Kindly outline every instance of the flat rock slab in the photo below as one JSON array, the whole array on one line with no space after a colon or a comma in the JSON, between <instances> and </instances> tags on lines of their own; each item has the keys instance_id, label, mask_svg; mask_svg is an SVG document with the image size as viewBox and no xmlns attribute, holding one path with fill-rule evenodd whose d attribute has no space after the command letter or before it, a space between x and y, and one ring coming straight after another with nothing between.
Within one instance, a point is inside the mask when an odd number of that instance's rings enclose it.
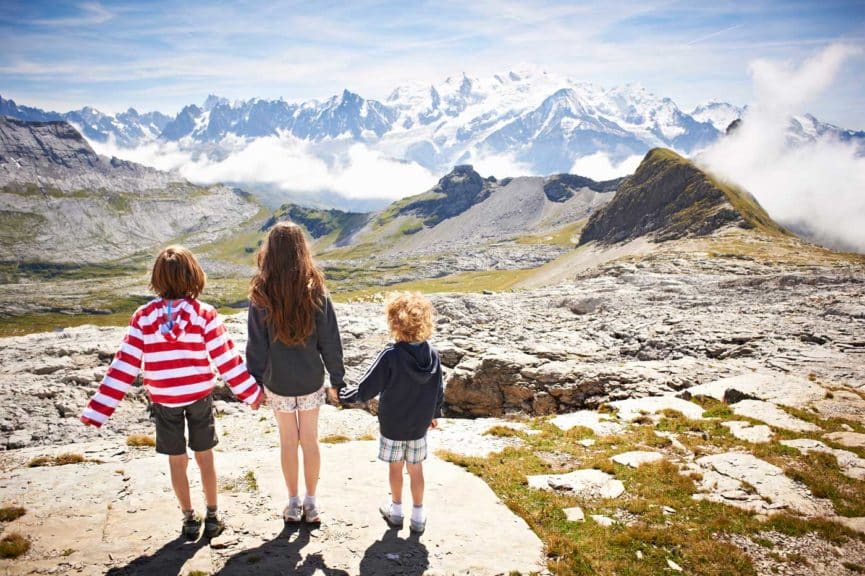
<instances>
[{"instance_id":1,"label":"flat rock slab","mask_svg":"<svg viewBox=\"0 0 865 576\"><path fill-rule=\"evenodd\" d=\"M324 512L321 528L285 528L280 515L287 496L276 449L216 453L216 464L222 481L241 477L252 470L258 486L220 492L220 505L229 528L213 549L202 540L191 544L178 540L180 514L171 489L166 458L150 455L130 461L72 465L48 468L19 468L0 475L5 501L26 507L27 514L7 526L31 538L31 551L15 561L0 560L0 573L21 574L55 569L61 573L103 574L112 569L124 574L176 574L198 569L210 574L336 574L420 574L426 571L477 574L526 573L543 570L543 544L522 519L514 515L479 478L433 456L425 464L428 522L426 532L420 537L409 535L408 522L401 531L387 528L376 507L388 498L386 465L376 461L377 442L367 441L322 446L322 470L317 496ZM194 505L200 510L203 503L195 465L189 466Z\"/></svg>"},{"instance_id":2,"label":"flat rock slab","mask_svg":"<svg viewBox=\"0 0 865 576\"><path fill-rule=\"evenodd\" d=\"M790 447L795 448L806 454L813 452L820 452L830 454L836 458L838 465L843 473L849 477L861 480L865 480L865 459L861 458L855 453L845 450L830 448L820 441L809 439L796 439L792 440L782 440L781 444Z\"/></svg>"},{"instance_id":3,"label":"flat rock slab","mask_svg":"<svg viewBox=\"0 0 865 576\"><path fill-rule=\"evenodd\" d=\"M749 422L745 421L727 421L720 424L729 429L734 437L738 439L753 443L768 443L772 438L773 434L770 428L765 425L753 425Z\"/></svg>"},{"instance_id":4,"label":"flat rock slab","mask_svg":"<svg viewBox=\"0 0 865 576\"><path fill-rule=\"evenodd\" d=\"M621 481L617 480L611 475L596 469L584 469L565 474L551 475L536 475L527 477L529 486L537 489L567 491L586 499L603 498L616 498L624 492L624 486Z\"/></svg>"},{"instance_id":5,"label":"flat rock slab","mask_svg":"<svg viewBox=\"0 0 865 576\"><path fill-rule=\"evenodd\" d=\"M641 398L635 398L611 402L610 406L618 410L618 417L625 421L633 421L645 414L655 414L668 409L677 411L690 419L703 419L704 410L701 406L674 396L652 396Z\"/></svg>"},{"instance_id":6,"label":"flat rock slab","mask_svg":"<svg viewBox=\"0 0 865 576\"><path fill-rule=\"evenodd\" d=\"M744 400L734 404L730 408L737 415L755 419L763 422L773 427L800 432L815 432L821 430L818 426L795 417L789 414L774 404L765 401L757 400Z\"/></svg>"},{"instance_id":7,"label":"flat rock slab","mask_svg":"<svg viewBox=\"0 0 865 576\"><path fill-rule=\"evenodd\" d=\"M485 457L492 453L499 452L508 447L523 445L523 440L517 437L499 436L484 433L496 426L503 426L519 431L528 431L528 426L522 423L495 418L460 419L448 418L438 419L439 425L436 429L428 431L429 450L441 450L467 456Z\"/></svg>"},{"instance_id":8,"label":"flat rock slab","mask_svg":"<svg viewBox=\"0 0 865 576\"><path fill-rule=\"evenodd\" d=\"M834 432L823 435L825 438L842 445L849 447L854 447L865 448L865 434L853 432Z\"/></svg>"},{"instance_id":9,"label":"flat rock slab","mask_svg":"<svg viewBox=\"0 0 865 576\"><path fill-rule=\"evenodd\" d=\"M637 468L644 464L658 462L664 459L664 455L658 452L644 451L631 451L616 455L611 458L613 462L633 468Z\"/></svg>"},{"instance_id":10,"label":"flat rock slab","mask_svg":"<svg viewBox=\"0 0 865 576\"><path fill-rule=\"evenodd\" d=\"M598 436L608 436L617 434L623 431L624 427L619 423L614 421L606 415L592 410L583 410L566 414L559 414L550 420L553 424L563 430L568 430L579 426L591 429Z\"/></svg>"},{"instance_id":11,"label":"flat rock slab","mask_svg":"<svg viewBox=\"0 0 865 576\"><path fill-rule=\"evenodd\" d=\"M731 389L753 398L773 403L799 408L807 406L811 403L825 398L826 390L821 386L806 379L779 373L750 373L721 379L687 389L692 395L712 397L723 401L726 391Z\"/></svg>"},{"instance_id":12,"label":"flat rock slab","mask_svg":"<svg viewBox=\"0 0 865 576\"><path fill-rule=\"evenodd\" d=\"M741 483L745 483L751 486L761 498L771 504L762 507L768 512L788 509L809 516L816 516L832 514L831 506L814 498L806 487L787 477L781 469L750 454L732 452L701 457L696 463L736 483L720 484L716 489L717 500L735 505L736 501L749 502L746 508L754 509L753 503L749 501ZM745 493L741 499L737 499L737 491Z\"/></svg>"}]
</instances>

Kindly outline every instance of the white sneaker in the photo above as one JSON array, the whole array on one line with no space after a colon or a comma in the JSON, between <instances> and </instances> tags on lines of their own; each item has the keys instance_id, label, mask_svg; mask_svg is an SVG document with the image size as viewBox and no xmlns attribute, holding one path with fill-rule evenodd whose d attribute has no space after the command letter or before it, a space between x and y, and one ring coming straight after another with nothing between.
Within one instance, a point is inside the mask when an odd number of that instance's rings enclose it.
<instances>
[{"instance_id":1,"label":"white sneaker","mask_svg":"<svg viewBox=\"0 0 865 576\"><path fill-rule=\"evenodd\" d=\"M301 522L302 516L302 508L300 502L295 502L289 501L283 512L283 516L284 522L289 523L297 523Z\"/></svg>"},{"instance_id":2,"label":"white sneaker","mask_svg":"<svg viewBox=\"0 0 865 576\"><path fill-rule=\"evenodd\" d=\"M391 506L389 502L380 506L379 510L382 516L391 528L402 528L404 521L404 516L400 515L395 515L391 513Z\"/></svg>"},{"instance_id":3,"label":"white sneaker","mask_svg":"<svg viewBox=\"0 0 865 576\"><path fill-rule=\"evenodd\" d=\"M320 523L320 511L317 506L317 504L312 504L304 503L303 507L304 519L306 523L316 524Z\"/></svg>"}]
</instances>

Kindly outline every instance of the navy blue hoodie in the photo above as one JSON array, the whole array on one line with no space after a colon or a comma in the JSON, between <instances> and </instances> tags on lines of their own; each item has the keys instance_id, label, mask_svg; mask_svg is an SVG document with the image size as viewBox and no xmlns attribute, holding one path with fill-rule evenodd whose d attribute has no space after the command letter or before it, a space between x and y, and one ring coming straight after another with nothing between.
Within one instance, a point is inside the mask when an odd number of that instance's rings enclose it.
<instances>
[{"instance_id":1,"label":"navy blue hoodie","mask_svg":"<svg viewBox=\"0 0 865 576\"><path fill-rule=\"evenodd\" d=\"M443 381L439 354L427 341L417 344L398 342L389 346L381 353L358 384L340 390L340 398L343 403L365 402L380 394L378 416L381 435L392 440L412 440L424 437L433 418L440 418L443 401Z\"/></svg>"}]
</instances>

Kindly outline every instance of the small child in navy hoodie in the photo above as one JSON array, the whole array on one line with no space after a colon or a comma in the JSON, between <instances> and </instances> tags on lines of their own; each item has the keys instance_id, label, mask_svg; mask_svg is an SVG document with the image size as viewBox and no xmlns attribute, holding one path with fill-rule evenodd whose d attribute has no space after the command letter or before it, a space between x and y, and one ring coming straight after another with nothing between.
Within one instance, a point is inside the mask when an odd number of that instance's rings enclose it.
<instances>
[{"instance_id":1,"label":"small child in navy hoodie","mask_svg":"<svg viewBox=\"0 0 865 576\"><path fill-rule=\"evenodd\" d=\"M365 402L379 395L378 416L380 427L380 442L379 459L389 463L389 477L392 501L380 507L380 513L391 527L401 528L404 520L402 505L403 467L408 470L413 503L410 524L411 532L423 533L427 521L423 509L424 481L422 462L427 458L427 429L437 427L437 418L441 416L443 397L442 371L438 352L427 341L434 329L432 304L419 293L399 293L388 300L386 311L389 328L396 342L383 350L357 386L346 387L339 393L342 403Z\"/></svg>"}]
</instances>

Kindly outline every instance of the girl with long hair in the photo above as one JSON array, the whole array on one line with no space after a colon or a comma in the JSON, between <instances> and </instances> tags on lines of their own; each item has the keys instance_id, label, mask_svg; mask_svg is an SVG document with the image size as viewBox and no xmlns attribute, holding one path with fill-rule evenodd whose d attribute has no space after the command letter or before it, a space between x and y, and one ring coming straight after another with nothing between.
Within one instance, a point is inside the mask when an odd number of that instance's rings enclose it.
<instances>
[{"instance_id":1,"label":"girl with long hair","mask_svg":"<svg viewBox=\"0 0 865 576\"><path fill-rule=\"evenodd\" d=\"M269 232L258 255L258 269L250 284L248 322L247 365L250 373L263 387L275 415L280 434L281 464L290 500L282 513L286 523L297 523L303 519L310 523L319 523L320 513L315 497L320 469L320 454L318 440L318 416L327 394L335 403L338 390L344 386L343 350L333 305L325 290L324 276L314 263L302 229L294 223L277 223ZM299 469L298 446L302 450L306 494L302 504L299 495ZM324 367L330 375L330 387L324 385Z\"/></svg>"}]
</instances>

